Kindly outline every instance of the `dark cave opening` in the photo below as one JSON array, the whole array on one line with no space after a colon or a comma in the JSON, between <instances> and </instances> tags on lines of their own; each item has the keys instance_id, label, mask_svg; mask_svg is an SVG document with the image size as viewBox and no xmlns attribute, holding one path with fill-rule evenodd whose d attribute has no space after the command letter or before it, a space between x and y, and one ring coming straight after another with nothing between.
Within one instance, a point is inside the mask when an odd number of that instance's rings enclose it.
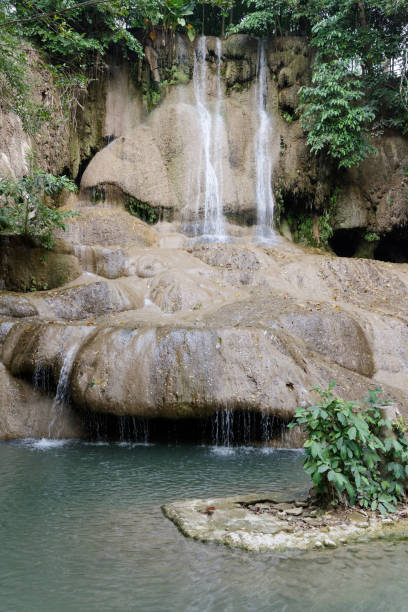
<instances>
[{"instance_id":1,"label":"dark cave opening","mask_svg":"<svg viewBox=\"0 0 408 612\"><path fill-rule=\"evenodd\" d=\"M397 263L408 263L408 235L407 228L399 228L393 230L389 233L381 238L374 251L374 258L383 261Z\"/></svg>"},{"instance_id":2,"label":"dark cave opening","mask_svg":"<svg viewBox=\"0 0 408 612\"><path fill-rule=\"evenodd\" d=\"M329 241L329 245L337 256L344 257L353 257L366 258L395 263L408 263L408 235L407 228L403 227L394 230L382 236L377 235L372 232L368 232L363 228L337 229Z\"/></svg>"},{"instance_id":3,"label":"dark cave opening","mask_svg":"<svg viewBox=\"0 0 408 612\"><path fill-rule=\"evenodd\" d=\"M360 228L352 228L350 229L339 229L335 231L329 241L329 246L331 247L335 254L341 257L354 257L362 239L362 233Z\"/></svg>"},{"instance_id":4,"label":"dark cave opening","mask_svg":"<svg viewBox=\"0 0 408 612\"><path fill-rule=\"evenodd\" d=\"M205 444L221 446L232 446L266 444L276 442L276 446L283 445L288 432L286 420L259 412L238 410L221 410L209 417L176 419L166 418L143 418L127 416L116 416L108 414L87 413L85 419L90 439L96 441L114 441L144 443L186 444Z\"/></svg>"}]
</instances>

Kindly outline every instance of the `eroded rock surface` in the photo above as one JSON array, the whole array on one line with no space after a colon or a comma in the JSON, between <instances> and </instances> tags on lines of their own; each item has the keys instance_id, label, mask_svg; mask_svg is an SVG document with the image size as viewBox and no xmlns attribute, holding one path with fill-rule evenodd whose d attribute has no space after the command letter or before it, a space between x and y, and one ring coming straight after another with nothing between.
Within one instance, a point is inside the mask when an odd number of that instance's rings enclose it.
<instances>
[{"instance_id":1,"label":"eroded rock surface","mask_svg":"<svg viewBox=\"0 0 408 612\"><path fill-rule=\"evenodd\" d=\"M330 549L354 541L394 536L405 538L408 532L408 515L406 507L401 507L401 511L393 518L383 518L378 514L372 512L344 511L335 511L324 513L317 508L313 509L309 508L308 501L300 498L296 500L287 498L282 494L272 494L239 496L219 499L210 498L179 501L163 506L163 512L179 529L186 536L205 542L212 542L256 552L317 549Z\"/></svg>"},{"instance_id":2,"label":"eroded rock surface","mask_svg":"<svg viewBox=\"0 0 408 612\"><path fill-rule=\"evenodd\" d=\"M340 259L321 252L298 248L281 237L273 248L257 246L249 236L231 244L195 245L184 248L160 248L160 242L166 243L166 235L177 236L176 226L166 224L148 229L152 246L140 246L138 235L126 246L74 246L92 250L92 256L80 260L88 271L64 288L21 295L4 293L0 301L3 313L2 337L2 361L12 376L33 380L41 369L48 372L55 389L68 354L73 354L68 387L77 408L103 413L149 417L203 417L222 409L261 411L289 419L298 405L317 401L311 387L336 381L338 394L348 399L361 399L371 389L381 386L406 415L408 372L407 332L408 312L405 299L408 289L408 266L371 261ZM95 207L101 230L111 224L111 215L101 215ZM120 217L132 223L133 218L122 210Z\"/></svg>"},{"instance_id":3,"label":"eroded rock surface","mask_svg":"<svg viewBox=\"0 0 408 612\"><path fill-rule=\"evenodd\" d=\"M33 389L31 385L26 382L12 377L1 362L0 364L0 439L11 439L32 437L36 438L49 437L49 424L52 418L53 399ZM81 438L86 436L86 431L79 416L72 411L68 406L58 417L58 424L59 438Z\"/></svg>"}]
</instances>

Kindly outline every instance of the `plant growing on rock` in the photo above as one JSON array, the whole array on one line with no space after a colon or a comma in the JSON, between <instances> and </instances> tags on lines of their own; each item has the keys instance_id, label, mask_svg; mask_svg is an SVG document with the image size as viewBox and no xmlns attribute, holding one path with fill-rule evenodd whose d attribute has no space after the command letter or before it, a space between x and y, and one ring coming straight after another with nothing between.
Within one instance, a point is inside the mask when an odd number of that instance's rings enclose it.
<instances>
[{"instance_id":1,"label":"plant growing on rock","mask_svg":"<svg viewBox=\"0 0 408 612\"><path fill-rule=\"evenodd\" d=\"M397 503L405 500L408 488L408 442L405 436L405 429L398 424L396 428L385 417L379 401L380 390L370 391L368 397L362 403L345 401L335 396L332 392L335 383L331 383L328 389L314 388L321 396L322 402L315 406L297 408L294 422L289 425L291 429L297 424L304 428L309 437L304 445L306 452L304 468L311 477L318 497L323 504L331 503L335 505L351 506L355 505L374 511L378 509L382 514L395 511Z\"/></svg>"},{"instance_id":2,"label":"plant growing on rock","mask_svg":"<svg viewBox=\"0 0 408 612\"><path fill-rule=\"evenodd\" d=\"M57 177L37 169L26 176L20 178L8 177L0 177L0 222L3 228L14 233L22 235L46 248L52 248L54 243L53 232L57 229L66 229L64 221L79 214L71 210L59 210L56 206L49 205L45 202L46 198L55 199L64 189L73 192L77 189L75 183L65 176Z\"/></svg>"}]
</instances>

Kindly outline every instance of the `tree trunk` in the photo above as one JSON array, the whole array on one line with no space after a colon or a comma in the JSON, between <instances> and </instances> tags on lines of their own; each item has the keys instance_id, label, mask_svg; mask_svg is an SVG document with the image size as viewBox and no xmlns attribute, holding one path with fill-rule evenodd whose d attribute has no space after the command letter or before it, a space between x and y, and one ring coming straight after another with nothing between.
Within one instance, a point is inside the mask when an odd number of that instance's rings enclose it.
<instances>
[{"instance_id":1,"label":"tree trunk","mask_svg":"<svg viewBox=\"0 0 408 612\"><path fill-rule=\"evenodd\" d=\"M361 24L363 29L366 30L368 29L365 9L364 0L358 0L357 3L359 8L360 14L360 18Z\"/></svg>"},{"instance_id":2,"label":"tree trunk","mask_svg":"<svg viewBox=\"0 0 408 612\"><path fill-rule=\"evenodd\" d=\"M156 52L151 45L147 45L144 50L146 59L149 65L153 80L156 83L160 83L161 79L158 67L158 57Z\"/></svg>"}]
</instances>

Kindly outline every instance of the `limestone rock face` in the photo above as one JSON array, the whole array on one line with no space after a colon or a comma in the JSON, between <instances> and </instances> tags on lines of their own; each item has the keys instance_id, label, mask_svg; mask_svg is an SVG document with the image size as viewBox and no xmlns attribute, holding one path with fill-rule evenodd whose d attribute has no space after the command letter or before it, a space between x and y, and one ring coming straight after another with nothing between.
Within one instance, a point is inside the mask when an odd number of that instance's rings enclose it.
<instances>
[{"instance_id":1,"label":"limestone rock face","mask_svg":"<svg viewBox=\"0 0 408 612\"><path fill-rule=\"evenodd\" d=\"M406 169L408 165L408 138L390 131L372 142L378 151L378 156L374 155L367 159L356 169L351 169L346 172L341 190L339 194L336 217L338 228L371 228L379 233L404 226L408 222L406 197L408 193L408 180L406 176Z\"/></svg>"},{"instance_id":2,"label":"limestone rock face","mask_svg":"<svg viewBox=\"0 0 408 612\"><path fill-rule=\"evenodd\" d=\"M4 440L30 437L37 438L48 437L48 426L51 419L53 400L38 391L34 390L29 384L10 375L4 365L0 362L0 439ZM77 438L85 437L86 433L79 416L67 407L59 423L59 434L61 438Z\"/></svg>"},{"instance_id":3,"label":"limestone rock face","mask_svg":"<svg viewBox=\"0 0 408 612\"><path fill-rule=\"evenodd\" d=\"M35 291L45 289L51 289L65 284L75 279L82 273L78 260L73 254L71 248L66 248L57 244L52 251L30 245L20 237L3 235L0 239L0 288L15 291Z\"/></svg>"},{"instance_id":4,"label":"limestone rock face","mask_svg":"<svg viewBox=\"0 0 408 612\"><path fill-rule=\"evenodd\" d=\"M31 102L35 104L41 103L52 112L53 120L42 124L33 136L29 136L24 132L22 123L19 117L11 112L6 112L0 107L0 175L10 175L20 177L27 172L29 165L29 156L33 149L36 151L36 157L39 167L47 172L58 173L70 164L69 139L69 127L62 109L60 94L56 86L52 75L40 56L33 48L25 44L25 53L27 61L27 74L31 87Z\"/></svg>"},{"instance_id":5,"label":"limestone rock face","mask_svg":"<svg viewBox=\"0 0 408 612\"><path fill-rule=\"evenodd\" d=\"M96 189L109 189L113 186L126 197L130 197L158 208L174 211L175 219L187 221L194 211L201 195L197 166L200 156L200 118L192 82L169 88L160 104L147 117L141 110L140 96L130 86L126 67L116 66L109 82L105 122L106 135L116 138L94 156L88 165L82 178L81 187L83 197L87 197ZM219 136L221 144L222 186L224 212L235 219L254 220L256 216L254 184L254 137L258 123L255 93L255 84L258 40L239 34L223 41L222 115L224 119ZM276 79L269 82L268 102L274 121L272 150L274 157L284 156L288 143L282 151L282 138L287 143L297 131L297 126L292 128L283 120L279 109L292 109L297 101L297 89L307 81L310 70L310 54L302 39L291 37L284 41L268 41L268 62ZM207 101L210 110L216 104L217 91L216 68L213 64L216 44L214 37L207 37L208 66L206 79ZM193 51L191 44L187 40L182 43L190 51L183 55L187 70L191 72ZM296 173L288 181L292 186L299 177ZM310 161L303 138L303 155ZM123 121L118 118L118 107L123 109ZM160 43L158 39L156 52L160 53ZM293 168L293 158L287 164Z\"/></svg>"},{"instance_id":6,"label":"limestone rock face","mask_svg":"<svg viewBox=\"0 0 408 612\"><path fill-rule=\"evenodd\" d=\"M275 248L263 248L244 240L237 244L198 245L190 250L151 248L118 249L128 268L140 274L107 280L89 273L67 288L29 296L29 304L35 305L38 313L24 318L10 315L0 330L3 344L1 359L11 376L32 380L45 371L53 387L57 386L67 355L73 355L69 377L70 393L78 409L120 415L179 418L209 415L221 409L250 409L289 419L297 406L316 402L313 385L325 387L333 380L338 383L337 393L347 399L362 399L370 389L380 386L405 415L408 362L408 334L404 324L408 277L407 267L371 261L341 259L300 249L281 239ZM96 263L103 250L95 253ZM401 343L395 351L396 336Z\"/></svg>"}]
</instances>

